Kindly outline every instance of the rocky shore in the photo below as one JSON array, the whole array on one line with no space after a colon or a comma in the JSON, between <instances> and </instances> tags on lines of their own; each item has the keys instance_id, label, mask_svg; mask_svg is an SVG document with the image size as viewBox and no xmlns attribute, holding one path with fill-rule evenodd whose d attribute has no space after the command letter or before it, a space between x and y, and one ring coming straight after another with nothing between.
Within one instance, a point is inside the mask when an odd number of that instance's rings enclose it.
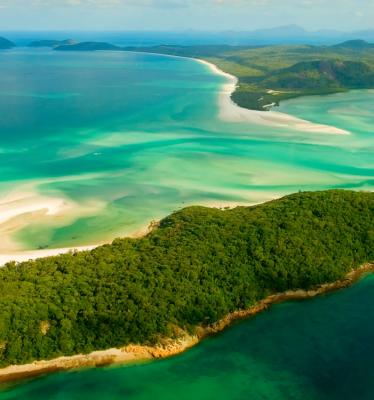
<instances>
[{"instance_id":1,"label":"rocky shore","mask_svg":"<svg viewBox=\"0 0 374 400\"><path fill-rule=\"evenodd\" d=\"M0 370L0 383L29 378L53 372L83 368L100 367L115 364L121 364L146 361L174 356L183 352L195 345L205 338L220 332L229 326L235 321L253 316L269 308L271 305L291 300L300 300L312 298L323 294L345 288L353 284L363 276L374 271L374 264L368 263L355 270L348 273L344 279L328 284L322 285L312 290L304 291L305 290L290 291L271 295L259 302L254 306L246 310L242 310L231 313L221 320L207 327L198 327L194 336L186 333L182 332L177 339L164 339L156 346L131 345L117 349L112 349L101 351L96 351L87 355L78 355L67 357L61 357L53 360L45 361L36 361L30 364L9 366Z\"/></svg>"}]
</instances>

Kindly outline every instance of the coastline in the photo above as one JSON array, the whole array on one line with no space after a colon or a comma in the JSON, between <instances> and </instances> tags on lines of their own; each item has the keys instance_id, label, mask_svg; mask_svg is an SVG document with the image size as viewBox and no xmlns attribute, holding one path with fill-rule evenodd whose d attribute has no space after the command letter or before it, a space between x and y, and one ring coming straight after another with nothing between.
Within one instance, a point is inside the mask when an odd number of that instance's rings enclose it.
<instances>
[{"instance_id":1,"label":"coastline","mask_svg":"<svg viewBox=\"0 0 374 400\"><path fill-rule=\"evenodd\" d=\"M327 134L344 135L351 135L348 131L332 126L315 123L295 117L291 115L275 111L260 111L252 110L239 106L232 100L231 95L236 91L239 79L235 76L223 71L219 67L212 63L202 59L192 58L194 60L206 66L215 74L225 77L228 81L223 87L219 95L219 117L223 120L229 122L246 122L263 125L274 126L284 128L289 128L306 132Z\"/></svg>"},{"instance_id":2,"label":"coastline","mask_svg":"<svg viewBox=\"0 0 374 400\"><path fill-rule=\"evenodd\" d=\"M39 258L43 258L65 254L72 252L89 251L101 245L93 245L91 246L84 246L67 248L51 249L35 250L15 252L14 253L4 254L0 253L0 268L3 268L7 263L11 262L15 262L19 263L37 259Z\"/></svg>"},{"instance_id":3,"label":"coastline","mask_svg":"<svg viewBox=\"0 0 374 400\"><path fill-rule=\"evenodd\" d=\"M363 276L374 272L374 264L367 263L347 274L344 278L333 283L324 284L310 290L302 290L288 291L271 295L246 310L241 310L231 313L219 321L207 327L197 327L194 336L185 332L181 333L177 339L163 339L157 346L130 345L122 348L116 348L100 351L96 351L87 355L80 355L61 357L47 361L38 361L28 364L10 366L0 369L0 384L34 377L54 372L115 365L143 362L175 356L184 352L208 337L221 332L236 321L248 318L268 309L272 305L292 300L301 300L313 298L331 292L346 288L358 281Z\"/></svg>"},{"instance_id":4,"label":"coastline","mask_svg":"<svg viewBox=\"0 0 374 400\"><path fill-rule=\"evenodd\" d=\"M104 242L96 244L84 246L72 247L50 249L46 249L25 251L15 251L11 253L0 253L0 268L3 268L6 264L10 262L14 262L19 263L34 260L41 258L56 256L64 254L71 253L94 250L94 249L109 243ZM152 221L149 225L145 227L141 230L125 236L127 238L131 238L136 239L145 236L153 230L156 225L157 227L157 222Z\"/></svg>"},{"instance_id":5,"label":"coastline","mask_svg":"<svg viewBox=\"0 0 374 400\"><path fill-rule=\"evenodd\" d=\"M0 269L5 267L6 264L12 262L20 263L43 258L57 256L69 253L73 253L85 251L90 251L106 244L110 244L112 242L104 242L83 246L57 248L33 250L19 250L15 249L10 252L1 252L1 246L0 249ZM141 229L125 235L122 237L136 239L143 237L152 232L152 230L158 226L159 221L152 220L148 225L146 225ZM234 203L225 203L212 202L211 203L203 205L207 207L220 209L225 208L234 208L240 206L250 206L253 204L245 204L233 202ZM12 242L3 238L3 248L7 244L11 249L13 245ZM0 222L0 235L2 232Z\"/></svg>"},{"instance_id":6,"label":"coastline","mask_svg":"<svg viewBox=\"0 0 374 400\"><path fill-rule=\"evenodd\" d=\"M232 100L231 95L236 91L239 81L237 77L220 69L217 65L209 61L199 58L160 53L130 51L131 53L142 54L155 55L179 59L192 60L208 67L212 73L226 78L228 82L224 83L218 97L219 113L219 117L222 121L237 123L244 122L260 125L272 126L280 128L289 128L295 130L304 131L308 133L333 134L336 135L350 135L352 132L332 126L316 123L306 120L284 113L276 111L263 111L253 110L239 106Z\"/></svg>"},{"instance_id":7,"label":"coastline","mask_svg":"<svg viewBox=\"0 0 374 400\"><path fill-rule=\"evenodd\" d=\"M8 262L22 262L45 257L55 256L72 252L92 250L108 242L95 243L91 245L37 250L22 250L10 239L10 234L31 221L41 217L72 218L76 213L77 205L71 203L65 198L47 198L32 190L26 185L22 192L13 194L8 198L3 199L0 203L0 232L4 238L0 248L0 269ZM265 112L252 110L240 107L231 99L231 95L236 89L238 82L238 78L220 69L214 64L202 59L160 54L167 57L192 60L208 67L212 73L225 77L229 82L222 84L222 89L218 96L219 116L222 120L230 122L248 122L256 124L274 126L299 130L306 132L337 134L351 134L348 132L331 126L315 124L283 113L272 111ZM95 208L100 208L100 205L84 205L79 211L88 214ZM148 234L149 230L145 229L140 233L136 232L126 237L135 238ZM225 205L214 204L215 208L225 207Z\"/></svg>"}]
</instances>

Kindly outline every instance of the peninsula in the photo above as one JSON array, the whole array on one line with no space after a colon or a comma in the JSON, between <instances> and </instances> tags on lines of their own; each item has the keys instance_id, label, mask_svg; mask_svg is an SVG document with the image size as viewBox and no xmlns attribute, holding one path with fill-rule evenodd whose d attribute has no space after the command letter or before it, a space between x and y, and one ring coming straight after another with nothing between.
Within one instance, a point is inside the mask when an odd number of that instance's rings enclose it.
<instances>
[{"instance_id":1,"label":"peninsula","mask_svg":"<svg viewBox=\"0 0 374 400\"><path fill-rule=\"evenodd\" d=\"M0 289L5 295L0 298L0 364L2 368L65 356L85 355L95 351L117 348L127 349L96 354L98 359L82 356L63 361L67 368L166 356L186 349L208 334L224 328L234 319L254 314L272 303L291 298L311 297L326 291L347 286L364 272L373 271L374 251L373 223L374 219L374 193L333 190L332 191L299 193L261 205L224 210L201 207L190 207L174 213L160 222L159 226L141 239L117 239L110 245L104 245L93 250L56 256L18 264L10 263L0 271ZM27 367L13 367L6 370L0 370L0 376L21 368L23 376L27 376ZM38 368L42 372L59 369L53 362Z\"/></svg>"},{"instance_id":2,"label":"peninsula","mask_svg":"<svg viewBox=\"0 0 374 400\"><path fill-rule=\"evenodd\" d=\"M58 51L97 51L102 50L143 52L201 59L215 65L223 71L238 78L238 85L232 95L232 100L241 107L253 110L267 111L280 104L281 101L302 96L331 94L356 89L369 89L374 88L374 45L362 40L352 40L331 46L293 45L261 46L244 46L210 45L186 46L164 45L148 47L122 47L103 42L85 42L73 44L66 44L53 47Z\"/></svg>"},{"instance_id":3,"label":"peninsula","mask_svg":"<svg viewBox=\"0 0 374 400\"><path fill-rule=\"evenodd\" d=\"M59 45L54 48L54 50L59 51L121 51L122 49L123 48L104 42L79 42L81 43L69 44L65 44Z\"/></svg>"},{"instance_id":4,"label":"peninsula","mask_svg":"<svg viewBox=\"0 0 374 400\"><path fill-rule=\"evenodd\" d=\"M127 50L171 55L203 59L214 64L222 70L238 78L238 84L236 90L232 95L233 101L239 106L253 110L266 111L277 105L282 101L303 96L314 95L322 95L348 91L354 89L369 89L374 88L374 45L362 40L353 40L330 46L292 45L262 46L166 46L140 47L126 47Z\"/></svg>"}]
</instances>

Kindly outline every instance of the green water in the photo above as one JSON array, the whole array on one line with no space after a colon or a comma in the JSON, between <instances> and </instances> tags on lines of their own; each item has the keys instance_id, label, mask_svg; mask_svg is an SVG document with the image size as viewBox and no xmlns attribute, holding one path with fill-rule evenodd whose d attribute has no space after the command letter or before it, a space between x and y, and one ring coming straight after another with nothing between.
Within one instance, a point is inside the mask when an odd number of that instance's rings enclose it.
<instances>
[{"instance_id":1,"label":"green water","mask_svg":"<svg viewBox=\"0 0 374 400\"><path fill-rule=\"evenodd\" d=\"M333 188L374 189L374 168L373 157L374 91L356 91L330 96L299 99L283 103L280 110L312 121L331 125L350 131L349 136L308 133L246 123L225 123L218 118L217 94L225 80L194 61L141 54L102 53L66 54L51 51L19 49L0 53L0 218L11 209L22 215L14 220L0 223L0 233L24 248L75 246L100 242L140 229L150 221L189 204L246 204L259 202L300 190L312 190ZM374 399L374 301L374 277L370 275L352 288L314 300L279 305L253 319L238 324L217 337L208 340L181 356L148 364L56 374L2 389L0 399L171 399L319 399ZM39 202L41 208L51 200L64 200L63 214L39 212L36 218L31 218L22 207Z\"/></svg>"},{"instance_id":2,"label":"green water","mask_svg":"<svg viewBox=\"0 0 374 400\"><path fill-rule=\"evenodd\" d=\"M346 136L310 133L245 123L225 123L218 118L217 95L226 79L212 74L208 68L194 61L142 54L120 53L62 53L45 50L18 49L0 53L0 219L11 207L15 219L0 225L0 233L15 245L23 249L48 248L94 244L140 230L153 219L159 219L174 210L191 204L222 205L258 203L296 191L336 188L374 189L373 151L374 91L364 91L291 101L282 105L282 110L311 120L344 128L353 134ZM51 199L65 204L59 212L42 212ZM26 213L23 204L40 204ZM11 244L0 246L0 252L10 252ZM38 211L38 215L31 216L30 211Z\"/></svg>"},{"instance_id":3,"label":"green water","mask_svg":"<svg viewBox=\"0 0 374 400\"><path fill-rule=\"evenodd\" d=\"M3 389L0 393L0 400L22 399L79 400L87 399L94 400L196 399L235 400L243 399L296 400L370 400L374 398L374 275L370 275L351 288L315 299L278 305L252 319L239 323L218 336L207 340L184 354L173 358L140 365L89 370L51 375Z\"/></svg>"}]
</instances>

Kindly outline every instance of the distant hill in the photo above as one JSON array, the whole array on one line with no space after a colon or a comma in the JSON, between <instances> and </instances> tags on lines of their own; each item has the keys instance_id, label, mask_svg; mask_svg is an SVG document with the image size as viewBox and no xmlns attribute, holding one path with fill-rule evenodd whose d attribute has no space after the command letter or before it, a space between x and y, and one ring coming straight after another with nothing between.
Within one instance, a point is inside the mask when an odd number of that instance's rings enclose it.
<instances>
[{"instance_id":1,"label":"distant hill","mask_svg":"<svg viewBox=\"0 0 374 400\"><path fill-rule=\"evenodd\" d=\"M260 46L237 46L217 45L179 46L175 45L143 47L127 47L122 50L165 54L203 59L215 64L224 71L236 76L239 80L239 84L232 96L233 101L242 107L264 111L278 104L282 101L302 96L330 94L355 89L374 89L374 46L364 40L351 40L330 46L294 45ZM282 28L286 31L296 33L301 30L296 26Z\"/></svg>"},{"instance_id":2,"label":"distant hill","mask_svg":"<svg viewBox=\"0 0 374 400\"><path fill-rule=\"evenodd\" d=\"M321 44L330 44L342 41L353 41L357 38L364 39L368 41L374 40L374 30L369 30L346 32L330 29L325 29L313 31L309 31L297 25L288 25L265 29L256 30L244 33L243 31L240 36L244 39L245 37L248 44L254 44L255 40L258 44L262 43L273 44L279 43L284 44L298 43Z\"/></svg>"},{"instance_id":3,"label":"distant hill","mask_svg":"<svg viewBox=\"0 0 374 400\"><path fill-rule=\"evenodd\" d=\"M303 28L297 25L293 24L294 25L290 25L275 27L273 28L261 29L249 32L248 31L248 35L253 38L259 38L266 39L279 37L284 38L291 38L304 37L309 35L310 33Z\"/></svg>"},{"instance_id":4,"label":"distant hill","mask_svg":"<svg viewBox=\"0 0 374 400\"><path fill-rule=\"evenodd\" d=\"M358 40L351 40L340 43L332 47L338 48L357 49L361 49L374 48L374 44L368 42L364 40L356 39Z\"/></svg>"},{"instance_id":5,"label":"distant hill","mask_svg":"<svg viewBox=\"0 0 374 400\"><path fill-rule=\"evenodd\" d=\"M12 48L16 46L13 42L9 41L9 40L2 37L0 37L0 49L8 49Z\"/></svg>"},{"instance_id":6,"label":"distant hill","mask_svg":"<svg viewBox=\"0 0 374 400\"><path fill-rule=\"evenodd\" d=\"M241 32L235 31L223 32L215 34L215 39L214 43L239 45L290 44L331 44L359 38L364 39L370 42L374 40L374 30L364 30L360 31L346 32L330 29L325 29L313 31L309 31L297 25L287 25L272 28Z\"/></svg>"},{"instance_id":7,"label":"distant hill","mask_svg":"<svg viewBox=\"0 0 374 400\"><path fill-rule=\"evenodd\" d=\"M272 73L270 77L263 80L261 85L278 88L291 89L308 89L349 88L374 87L374 69L363 62L357 61L346 61L320 60L316 61L300 62L288 68L282 69Z\"/></svg>"},{"instance_id":8,"label":"distant hill","mask_svg":"<svg viewBox=\"0 0 374 400\"><path fill-rule=\"evenodd\" d=\"M144 47L121 47L105 42L84 42L73 44L62 44L53 48L58 51L133 51L173 55L196 58L201 58L213 63L223 70L238 77L239 83L237 89L232 95L232 99L239 105L250 109L263 110L268 110L270 106L278 105L281 101L301 96L329 94L355 89L374 88L374 46L364 40L349 40L336 45L328 46L295 45L271 46L244 46L210 45L189 46L167 45ZM278 28L278 33L285 32L291 35L302 34L302 29L297 26ZM54 44L54 41L43 41L44 44ZM267 31L262 31L261 36L265 35Z\"/></svg>"},{"instance_id":9,"label":"distant hill","mask_svg":"<svg viewBox=\"0 0 374 400\"><path fill-rule=\"evenodd\" d=\"M105 42L82 42L80 43L56 46L54 49L58 51L89 51L110 50L122 50L122 48Z\"/></svg>"},{"instance_id":10,"label":"distant hill","mask_svg":"<svg viewBox=\"0 0 374 400\"><path fill-rule=\"evenodd\" d=\"M71 39L66 39L68 40L40 40L29 43L28 47L54 47L66 45L72 45L76 43L75 41Z\"/></svg>"}]
</instances>

